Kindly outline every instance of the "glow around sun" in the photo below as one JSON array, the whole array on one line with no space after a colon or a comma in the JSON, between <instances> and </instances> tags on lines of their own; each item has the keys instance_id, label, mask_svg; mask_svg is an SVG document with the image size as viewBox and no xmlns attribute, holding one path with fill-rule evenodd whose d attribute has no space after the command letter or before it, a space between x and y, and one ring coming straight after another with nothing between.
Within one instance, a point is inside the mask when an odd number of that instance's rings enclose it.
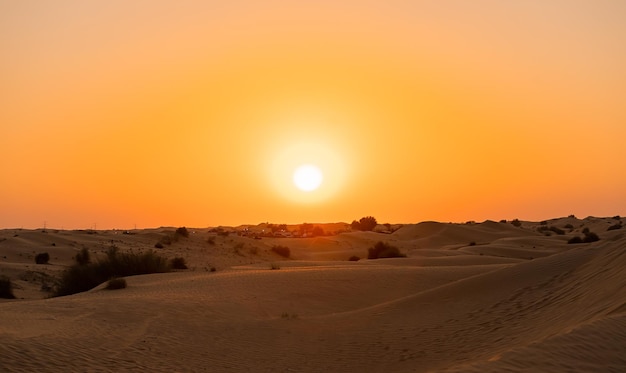
<instances>
[{"instance_id":1,"label":"glow around sun","mask_svg":"<svg viewBox=\"0 0 626 373\"><path fill-rule=\"evenodd\" d=\"M277 147L281 149L271 154L271 161L267 163L268 167L268 178L274 190L280 198L285 198L295 203L304 204L314 204L326 201L337 195L343 187L347 173L345 154L337 152L327 141L313 139L303 141L292 141L288 145Z\"/></svg>"},{"instance_id":2,"label":"glow around sun","mask_svg":"<svg viewBox=\"0 0 626 373\"><path fill-rule=\"evenodd\" d=\"M295 169L293 176L293 182L297 188L301 190L306 192L310 192L315 190L319 188L323 181L323 175L321 171L317 166L310 164L303 164Z\"/></svg>"}]
</instances>

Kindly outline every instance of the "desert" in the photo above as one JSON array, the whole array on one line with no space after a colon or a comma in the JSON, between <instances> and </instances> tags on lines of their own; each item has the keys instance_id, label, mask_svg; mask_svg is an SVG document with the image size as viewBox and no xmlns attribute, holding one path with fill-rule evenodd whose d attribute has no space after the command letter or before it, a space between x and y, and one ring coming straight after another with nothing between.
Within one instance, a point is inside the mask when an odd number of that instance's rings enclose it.
<instances>
[{"instance_id":1,"label":"desert","mask_svg":"<svg viewBox=\"0 0 626 373\"><path fill-rule=\"evenodd\" d=\"M520 221L448 223L429 222L388 226L378 225L374 231L352 231L347 224L319 224L325 234L314 237L275 237L269 234L268 225L188 229L188 234L156 249L155 244L173 235L176 227L126 231L104 230L3 229L0 233L0 274L11 280L16 299L0 299L0 367L3 372L112 371L198 372L203 371L257 371L470 372L533 371L622 372L626 366L626 239L620 217L580 219L569 217L538 222ZM85 247L96 261L114 244L122 252L154 252L167 258L184 257L188 268L171 272L125 277L127 288L107 291L105 284L70 296L52 297L55 282ZM379 241L397 248L403 257L368 259L368 250ZM595 232L599 239L593 242L567 243L584 232ZM34 257L41 252L50 253L48 264L35 264ZM277 246L290 248L286 258L271 249ZM286 228L297 232L297 224Z\"/></svg>"},{"instance_id":2,"label":"desert","mask_svg":"<svg viewBox=\"0 0 626 373\"><path fill-rule=\"evenodd\" d=\"M0 345L0 373L73 372L626 372L626 109L626 1L362 0L252 0L0 1Z\"/></svg>"}]
</instances>

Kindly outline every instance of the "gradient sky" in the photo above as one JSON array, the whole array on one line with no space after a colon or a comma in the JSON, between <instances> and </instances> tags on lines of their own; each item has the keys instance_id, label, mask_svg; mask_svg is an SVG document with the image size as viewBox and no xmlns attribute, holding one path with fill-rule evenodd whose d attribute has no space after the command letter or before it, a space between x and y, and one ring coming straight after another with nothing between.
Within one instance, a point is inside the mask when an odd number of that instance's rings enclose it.
<instances>
[{"instance_id":1,"label":"gradient sky","mask_svg":"<svg viewBox=\"0 0 626 373\"><path fill-rule=\"evenodd\" d=\"M626 4L620 1L244 1L0 1L0 227L15 227L112 228L233 225L264 222L287 223L348 221L372 214L381 222L456 221L517 218L535 220L575 214L579 217L626 215ZM289 179L294 168L303 162L320 166L326 178L320 189L309 193L298 191Z\"/></svg>"}]
</instances>

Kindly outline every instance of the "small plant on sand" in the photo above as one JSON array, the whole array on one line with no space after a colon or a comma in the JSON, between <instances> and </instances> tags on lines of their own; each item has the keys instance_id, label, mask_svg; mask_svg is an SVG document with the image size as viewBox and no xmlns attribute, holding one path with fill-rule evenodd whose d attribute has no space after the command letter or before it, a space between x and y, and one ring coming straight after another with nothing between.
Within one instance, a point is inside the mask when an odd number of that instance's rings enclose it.
<instances>
[{"instance_id":1,"label":"small plant on sand","mask_svg":"<svg viewBox=\"0 0 626 373\"><path fill-rule=\"evenodd\" d=\"M589 233L586 233L584 238L583 239L584 242L586 243L595 242L599 240L600 239L598 235L596 233L592 232L587 232Z\"/></svg>"},{"instance_id":2,"label":"small plant on sand","mask_svg":"<svg viewBox=\"0 0 626 373\"><path fill-rule=\"evenodd\" d=\"M177 236L181 236L186 238L189 237L189 232L186 227L180 227L176 229L175 233Z\"/></svg>"},{"instance_id":3,"label":"small plant on sand","mask_svg":"<svg viewBox=\"0 0 626 373\"><path fill-rule=\"evenodd\" d=\"M172 269L186 269L189 267L187 267L185 259L182 257L176 257L171 259L171 263L170 265Z\"/></svg>"},{"instance_id":4,"label":"small plant on sand","mask_svg":"<svg viewBox=\"0 0 626 373\"><path fill-rule=\"evenodd\" d=\"M352 256L347 260L352 261L359 261L360 259L360 257L355 255Z\"/></svg>"},{"instance_id":5,"label":"small plant on sand","mask_svg":"<svg viewBox=\"0 0 626 373\"><path fill-rule=\"evenodd\" d=\"M511 221L511 224L516 227L520 227L522 225L520 221L518 220L520 219L515 219Z\"/></svg>"},{"instance_id":6,"label":"small plant on sand","mask_svg":"<svg viewBox=\"0 0 626 373\"><path fill-rule=\"evenodd\" d=\"M600 239L598 235L597 234L587 229L583 231L585 236L583 238L576 236L568 240L568 244L590 243L593 242L597 241Z\"/></svg>"},{"instance_id":7,"label":"small plant on sand","mask_svg":"<svg viewBox=\"0 0 626 373\"><path fill-rule=\"evenodd\" d=\"M288 258L290 257L290 250L288 247L279 245L275 245L272 247L272 251L281 256Z\"/></svg>"},{"instance_id":8,"label":"small plant on sand","mask_svg":"<svg viewBox=\"0 0 626 373\"><path fill-rule=\"evenodd\" d=\"M161 242L157 242L154 246L156 248L160 249L164 248L164 246Z\"/></svg>"},{"instance_id":9,"label":"small plant on sand","mask_svg":"<svg viewBox=\"0 0 626 373\"><path fill-rule=\"evenodd\" d=\"M215 238L214 236L210 236L209 238L208 236L207 243L210 245L215 245Z\"/></svg>"},{"instance_id":10,"label":"small plant on sand","mask_svg":"<svg viewBox=\"0 0 626 373\"><path fill-rule=\"evenodd\" d=\"M122 278L113 278L109 280L107 284L106 289L111 290L123 289L127 287L126 279Z\"/></svg>"},{"instance_id":11,"label":"small plant on sand","mask_svg":"<svg viewBox=\"0 0 626 373\"><path fill-rule=\"evenodd\" d=\"M87 248L83 247L75 256L75 260L78 265L86 265L90 263L91 263L90 254Z\"/></svg>"},{"instance_id":12,"label":"small plant on sand","mask_svg":"<svg viewBox=\"0 0 626 373\"><path fill-rule=\"evenodd\" d=\"M40 253L35 256L35 263L38 264L48 264L50 257L48 253L46 252L44 253Z\"/></svg>"},{"instance_id":13,"label":"small plant on sand","mask_svg":"<svg viewBox=\"0 0 626 373\"><path fill-rule=\"evenodd\" d=\"M279 270L280 268L280 266L278 264L274 263L272 263L270 267L271 270Z\"/></svg>"},{"instance_id":14,"label":"small plant on sand","mask_svg":"<svg viewBox=\"0 0 626 373\"><path fill-rule=\"evenodd\" d=\"M615 224L608 227L607 231L615 230L620 229L622 228L622 224L620 222L619 224Z\"/></svg>"},{"instance_id":15,"label":"small plant on sand","mask_svg":"<svg viewBox=\"0 0 626 373\"><path fill-rule=\"evenodd\" d=\"M552 226L548 229L551 231L557 234L558 235L564 235L565 233L565 231L557 227L553 226Z\"/></svg>"},{"instance_id":16,"label":"small plant on sand","mask_svg":"<svg viewBox=\"0 0 626 373\"><path fill-rule=\"evenodd\" d=\"M581 237L575 236L568 240L568 244L576 244L583 243L583 241Z\"/></svg>"},{"instance_id":17,"label":"small plant on sand","mask_svg":"<svg viewBox=\"0 0 626 373\"><path fill-rule=\"evenodd\" d=\"M372 247L368 249L368 259L388 258L401 257L406 257L406 255L402 254L397 247L388 244L381 241L379 241Z\"/></svg>"},{"instance_id":18,"label":"small plant on sand","mask_svg":"<svg viewBox=\"0 0 626 373\"><path fill-rule=\"evenodd\" d=\"M290 320L294 320L298 319L298 314L285 312L281 314L281 318L283 319Z\"/></svg>"},{"instance_id":19,"label":"small plant on sand","mask_svg":"<svg viewBox=\"0 0 626 373\"><path fill-rule=\"evenodd\" d=\"M0 298L9 299L15 299L15 295L13 293L13 287L10 278L9 278L5 276L1 276L0 279Z\"/></svg>"}]
</instances>

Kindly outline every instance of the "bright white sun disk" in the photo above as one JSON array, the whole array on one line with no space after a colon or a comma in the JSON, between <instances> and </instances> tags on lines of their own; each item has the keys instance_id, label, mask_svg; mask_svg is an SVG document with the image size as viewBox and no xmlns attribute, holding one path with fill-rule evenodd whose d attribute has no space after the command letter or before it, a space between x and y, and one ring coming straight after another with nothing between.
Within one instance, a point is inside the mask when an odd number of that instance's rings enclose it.
<instances>
[{"instance_id":1,"label":"bright white sun disk","mask_svg":"<svg viewBox=\"0 0 626 373\"><path fill-rule=\"evenodd\" d=\"M309 164L305 164L296 168L293 174L293 181L296 187L302 191L309 192L317 189L321 184L323 180L323 175L320 169L316 166Z\"/></svg>"}]
</instances>

